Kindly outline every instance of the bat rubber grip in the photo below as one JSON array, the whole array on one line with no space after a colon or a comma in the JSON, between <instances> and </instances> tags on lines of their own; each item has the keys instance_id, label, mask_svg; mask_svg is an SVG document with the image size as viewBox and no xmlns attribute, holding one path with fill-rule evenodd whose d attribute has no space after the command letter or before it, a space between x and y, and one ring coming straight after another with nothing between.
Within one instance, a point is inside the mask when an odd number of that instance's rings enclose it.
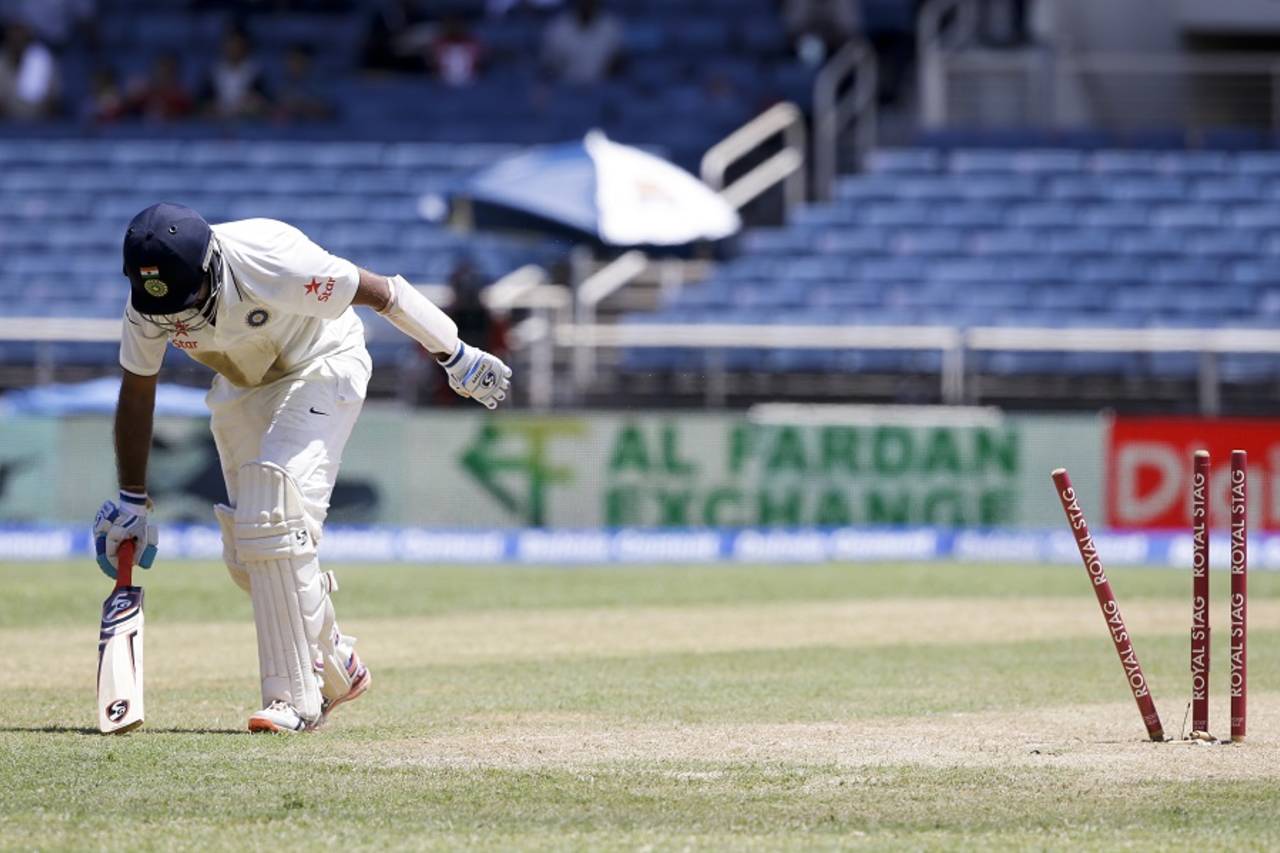
<instances>
[{"instance_id":1,"label":"bat rubber grip","mask_svg":"<svg viewBox=\"0 0 1280 853\"><path fill-rule=\"evenodd\" d=\"M117 579L116 588L120 588L133 586L132 580L136 543L132 538L120 542L117 558Z\"/></svg>"}]
</instances>

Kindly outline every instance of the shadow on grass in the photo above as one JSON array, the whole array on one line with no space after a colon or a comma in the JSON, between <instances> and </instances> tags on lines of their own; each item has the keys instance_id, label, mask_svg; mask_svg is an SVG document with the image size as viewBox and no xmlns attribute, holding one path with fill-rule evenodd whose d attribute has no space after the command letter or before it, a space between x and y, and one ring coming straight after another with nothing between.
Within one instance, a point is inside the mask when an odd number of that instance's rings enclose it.
<instances>
[{"instance_id":1,"label":"shadow on grass","mask_svg":"<svg viewBox=\"0 0 1280 853\"><path fill-rule=\"evenodd\" d=\"M32 725L30 726L0 726L0 733L42 733L91 735L97 737L106 737L95 728L54 725ZM160 728L144 726L133 731L124 733L124 736L152 734L194 734L249 735L248 729L216 728L180 728L176 727Z\"/></svg>"}]
</instances>

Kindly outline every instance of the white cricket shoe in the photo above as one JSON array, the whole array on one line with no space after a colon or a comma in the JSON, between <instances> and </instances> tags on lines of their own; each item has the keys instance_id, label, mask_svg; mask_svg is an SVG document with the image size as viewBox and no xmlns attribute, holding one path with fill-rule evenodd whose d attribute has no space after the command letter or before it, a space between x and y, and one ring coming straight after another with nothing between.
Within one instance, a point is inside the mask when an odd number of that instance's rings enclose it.
<instances>
[{"instance_id":1,"label":"white cricket shoe","mask_svg":"<svg viewBox=\"0 0 1280 853\"><path fill-rule=\"evenodd\" d=\"M256 733L260 732L287 733L305 731L308 727L306 722L293 706L281 700L276 700L265 708L251 715L248 722L248 731Z\"/></svg>"},{"instance_id":2,"label":"white cricket shoe","mask_svg":"<svg viewBox=\"0 0 1280 853\"><path fill-rule=\"evenodd\" d=\"M311 728L315 729L324 725L330 713L341 704L356 699L368 689L372 682L371 673L353 650L347 664L347 671L351 678L349 690L341 697L331 700L327 698L322 700L321 715Z\"/></svg>"}]
</instances>

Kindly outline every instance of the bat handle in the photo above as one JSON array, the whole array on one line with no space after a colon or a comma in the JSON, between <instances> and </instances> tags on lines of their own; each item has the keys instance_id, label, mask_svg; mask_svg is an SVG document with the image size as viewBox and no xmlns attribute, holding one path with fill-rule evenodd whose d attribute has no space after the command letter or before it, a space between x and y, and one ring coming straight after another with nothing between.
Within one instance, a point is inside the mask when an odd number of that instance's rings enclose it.
<instances>
[{"instance_id":1,"label":"bat handle","mask_svg":"<svg viewBox=\"0 0 1280 853\"><path fill-rule=\"evenodd\" d=\"M120 543L118 550L117 569L117 579L116 588L129 587L133 585L132 580L136 541L132 539L126 539Z\"/></svg>"}]
</instances>

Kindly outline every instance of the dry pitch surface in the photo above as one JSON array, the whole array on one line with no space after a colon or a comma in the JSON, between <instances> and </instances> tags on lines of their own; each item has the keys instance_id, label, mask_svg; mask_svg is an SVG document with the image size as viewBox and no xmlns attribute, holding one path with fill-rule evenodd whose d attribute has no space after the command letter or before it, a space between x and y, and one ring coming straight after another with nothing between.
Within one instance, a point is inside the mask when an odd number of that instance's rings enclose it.
<instances>
[{"instance_id":1,"label":"dry pitch surface","mask_svg":"<svg viewBox=\"0 0 1280 853\"><path fill-rule=\"evenodd\" d=\"M289 738L251 737L239 731L256 697L256 656L247 602L217 565L175 563L148 573L148 726L133 735L107 739L91 731L97 609L108 585L91 565L7 565L0 632L15 685L0 733L0 847L52 849L482 848L486 849L1189 848L1248 849L1280 846L1280 633L1280 577L1251 577L1250 743L1234 747L1147 743L1094 602L1079 568L993 568L973 565L547 569L352 567L342 570L339 612L376 675L374 689L319 734ZM1188 572L1134 570L1111 573L1170 733L1180 732L1187 698ZM1226 575L1214 575L1214 729L1226 719Z\"/></svg>"}]
</instances>

